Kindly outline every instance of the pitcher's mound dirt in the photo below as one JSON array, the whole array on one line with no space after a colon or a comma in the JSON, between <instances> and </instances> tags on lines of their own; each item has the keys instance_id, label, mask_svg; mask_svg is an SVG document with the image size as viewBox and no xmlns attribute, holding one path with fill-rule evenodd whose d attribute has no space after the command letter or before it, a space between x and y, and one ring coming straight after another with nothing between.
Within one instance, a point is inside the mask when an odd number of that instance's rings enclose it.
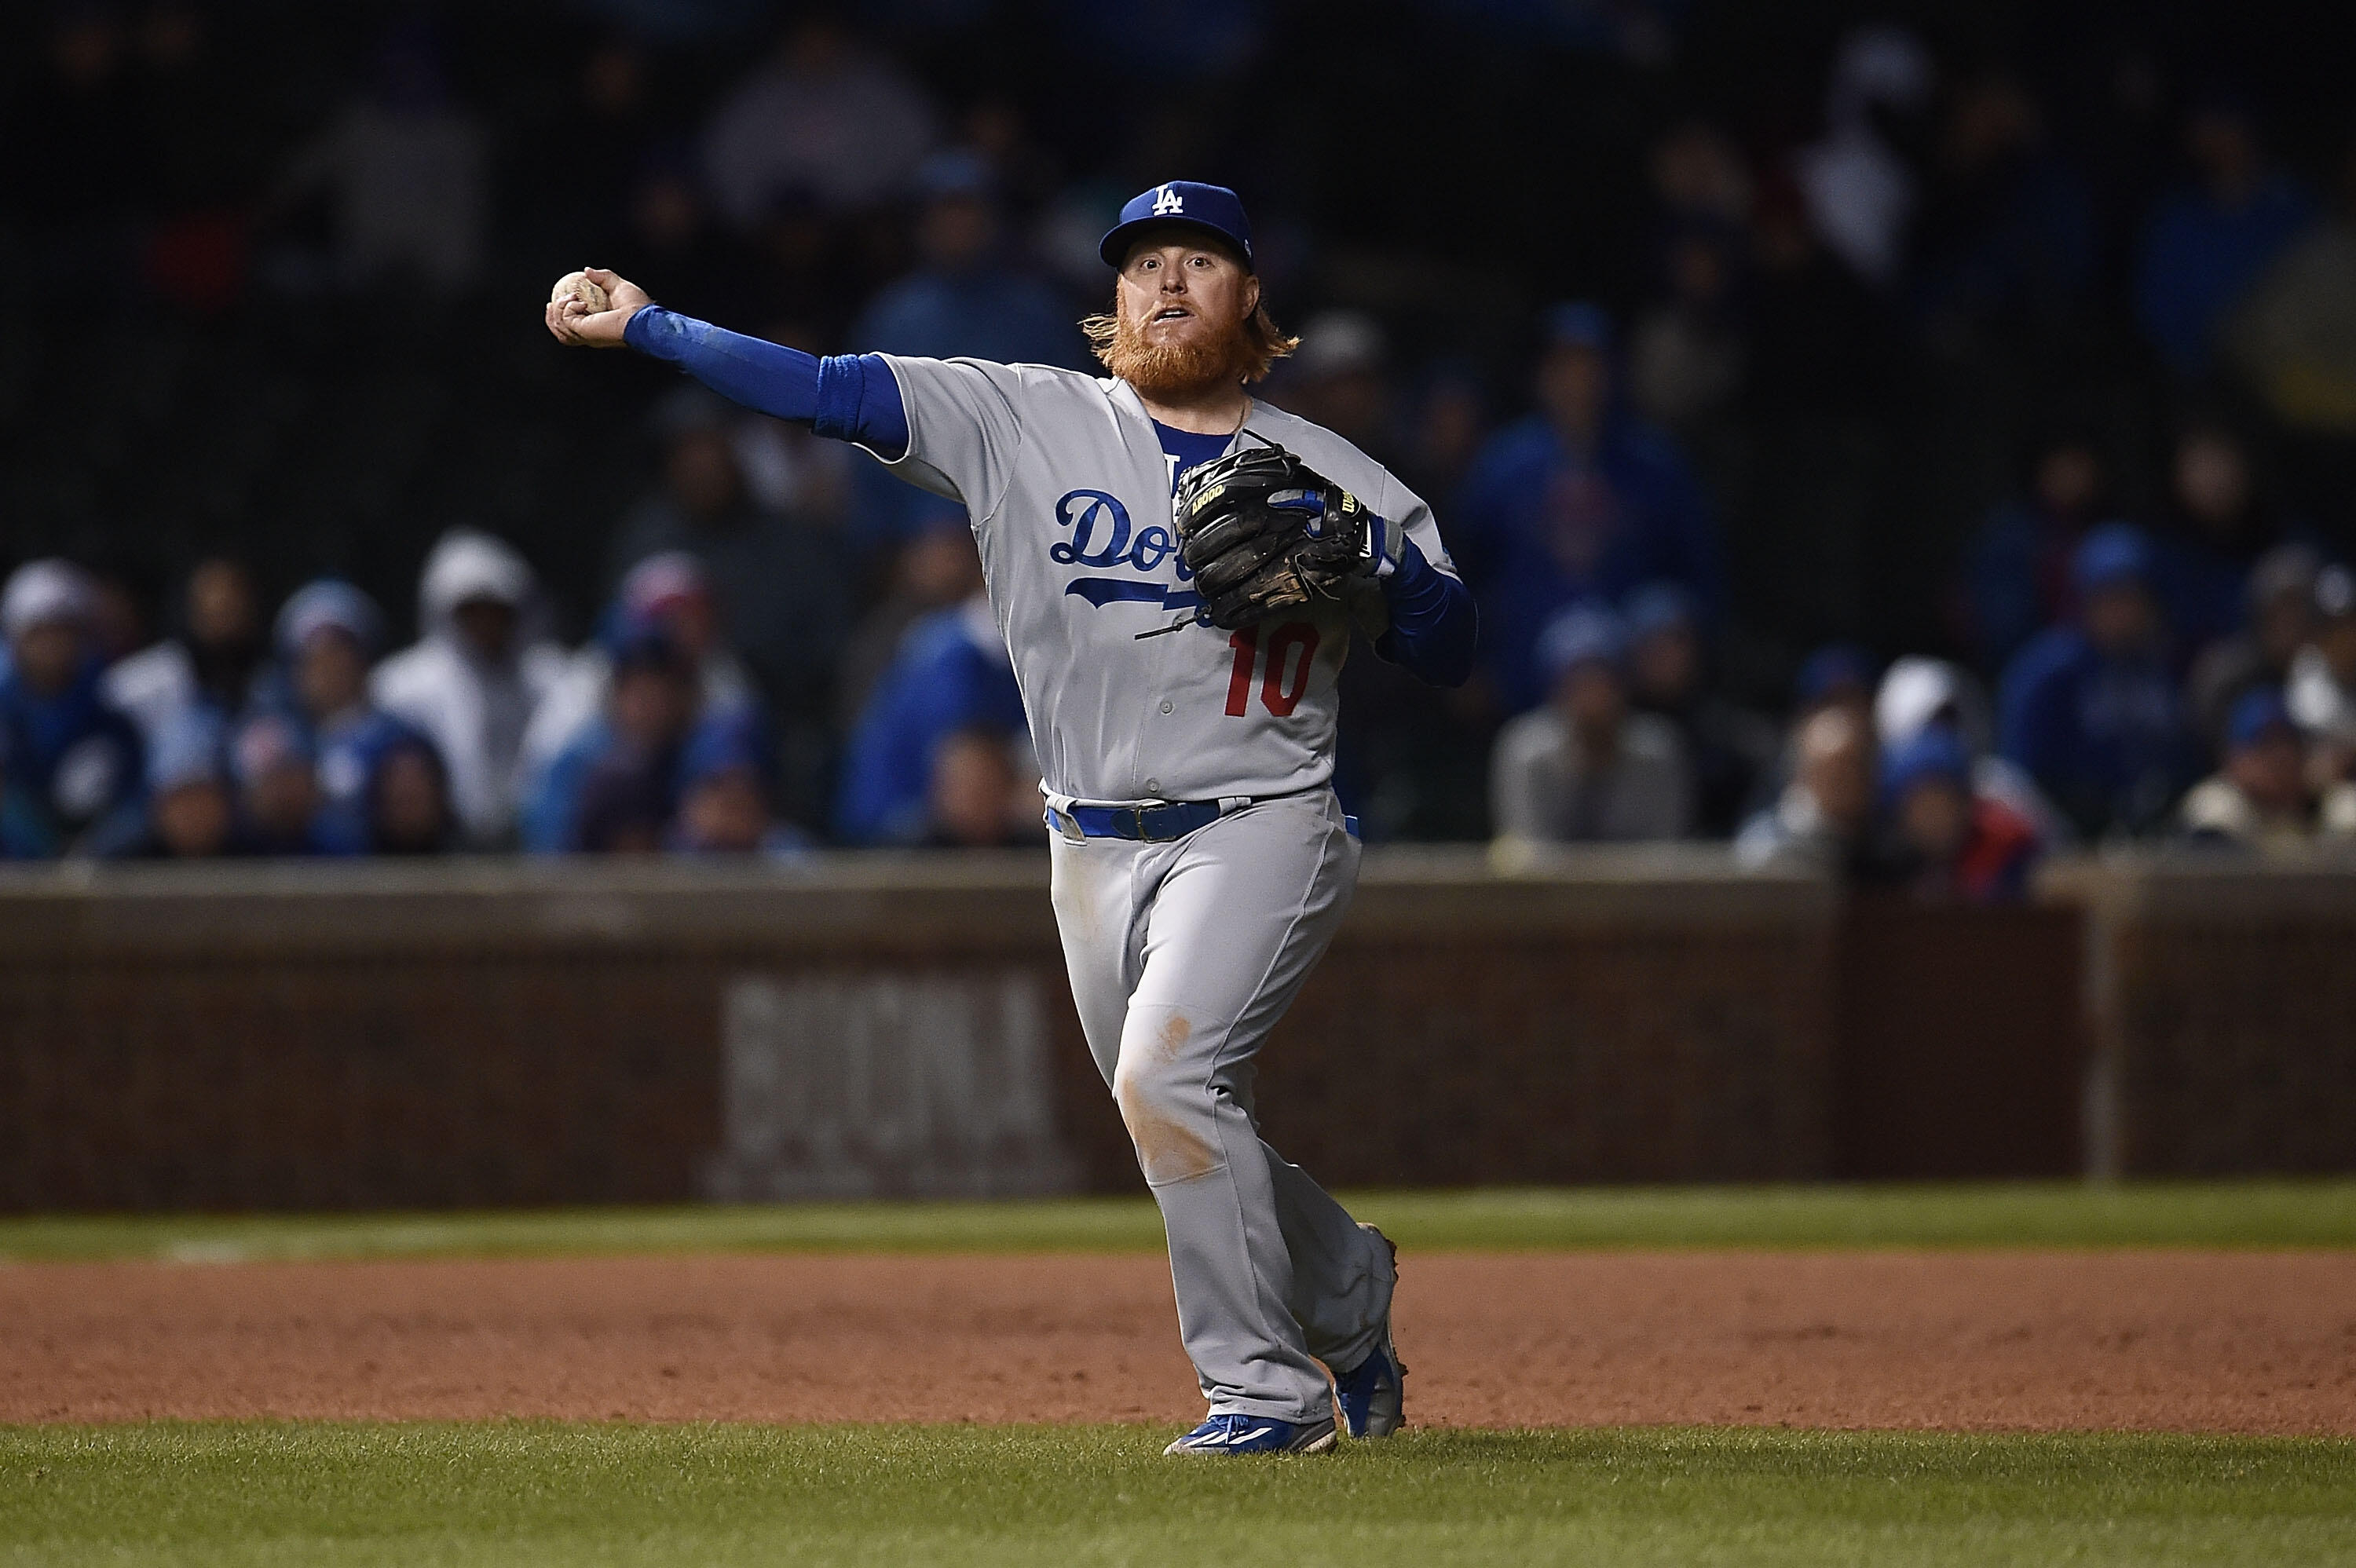
<instances>
[{"instance_id":1,"label":"pitcher's mound dirt","mask_svg":"<svg viewBox=\"0 0 2356 1568\"><path fill-rule=\"evenodd\" d=\"M107 1421L156 1417L454 1418L500 1416L753 1421L1194 1421L1202 1407L1178 1345L1165 1262L1155 1256L786 1256L208 1265L127 1264L0 1266L0 1422ZM2356 1253L2029 1253L1408 1254L1397 1322L1416 1423L1442 1426L1680 1423L1953 1428L2132 1428L2356 1435Z\"/></svg>"}]
</instances>

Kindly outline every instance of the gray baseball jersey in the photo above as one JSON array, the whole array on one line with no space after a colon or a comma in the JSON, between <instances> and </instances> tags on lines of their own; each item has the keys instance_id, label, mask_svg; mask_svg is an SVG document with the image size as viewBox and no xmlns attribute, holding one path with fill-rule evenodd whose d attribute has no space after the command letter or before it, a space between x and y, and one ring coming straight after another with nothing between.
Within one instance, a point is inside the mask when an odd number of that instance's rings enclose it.
<instances>
[{"instance_id":1,"label":"gray baseball jersey","mask_svg":"<svg viewBox=\"0 0 2356 1568\"><path fill-rule=\"evenodd\" d=\"M885 356L902 393L911 440L894 472L969 508L999 626L1012 656L1046 788L1052 795L1105 803L1277 795L1315 787L1331 780L1337 710L1336 680L1351 639L1347 618L1335 608L1232 633L1195 623L1165 636L1138 638L1190 614L1199 603L1177 549L1171 506L1174 461L1163 453L1141 400L1126 383L1050 368ZM1428 560L1453 574L1427 504L1344 439L1266 404L1255 404L1244 426L1286 447L1406 531Z\"/></svg>"}]
</instances>

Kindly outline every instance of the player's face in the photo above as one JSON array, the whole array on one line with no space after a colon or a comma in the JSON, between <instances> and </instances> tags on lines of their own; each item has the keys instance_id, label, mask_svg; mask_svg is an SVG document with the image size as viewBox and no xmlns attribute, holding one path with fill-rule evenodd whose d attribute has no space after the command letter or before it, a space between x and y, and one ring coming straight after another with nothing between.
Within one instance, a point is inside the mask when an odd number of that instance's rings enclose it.
<instances>
[{"instance_id":1,"label":"player's face","mask_svg":"<svg viewBox=\"0 0 2356 1568\"><path fill-rule=\"evenodd\" d=\"M1258 303L1258 283L1237 261L1215 246L1174 239L1167 243L1145 243L1133 250L1118 277L1119 315L1146 347L1157 348L1211 345L1238 329Z\"/></svg>"}]
</instances>

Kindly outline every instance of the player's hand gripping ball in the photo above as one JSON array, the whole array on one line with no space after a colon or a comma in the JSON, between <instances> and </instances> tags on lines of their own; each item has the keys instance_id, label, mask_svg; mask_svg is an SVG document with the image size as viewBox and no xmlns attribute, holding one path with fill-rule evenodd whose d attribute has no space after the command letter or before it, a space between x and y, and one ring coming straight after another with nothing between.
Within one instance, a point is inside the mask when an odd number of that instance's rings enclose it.
<instances>
[{"instance_id":1,"label":"player's hand gripping ball","mask_svg":"<svg viewBox=\"0 0 2356 1568\"><path fill-rule=\"evenodd\" d=\"M575 271L561 278L552 292L551 300L552 304L560 304L568 298L578 300L589 314L602 313L611 307L606 291L584 272Z\"/></svg>"},{"instance_id":2,"label":"player's hand gripping ball","mask_svg":"<svg viewBox=\"0 0 2356 1568\"><path fill-rule=\"evenodd\" d=\"M1370 533L1380 523L1362 503L1279 444L1244 448L1187 472L1173 498L1181 551L1214 625L1234 630L1321 600L1342 603L1356 582L1373 575L1378 563Z\"/></svg>"},{"instance_id":3,"label":"player's hand gripping ball","mask_svg":"<svg viewBox=\"0 0 2356 1568\"><path fill-rule=\"evenodd\" d=\"M556 283L544 311L545 323L553 336L567 346L611 348L624 347L626 328L637 311L651 303L645 291L609 270L592 268L568 273Z\"/></svg>"}]
</instances>

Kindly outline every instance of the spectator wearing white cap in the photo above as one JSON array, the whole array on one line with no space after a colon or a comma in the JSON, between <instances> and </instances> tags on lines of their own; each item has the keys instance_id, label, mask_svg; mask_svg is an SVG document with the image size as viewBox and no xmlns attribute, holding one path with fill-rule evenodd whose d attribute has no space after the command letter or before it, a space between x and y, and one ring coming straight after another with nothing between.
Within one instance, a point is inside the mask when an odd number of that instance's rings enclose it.
<instances>
[{"instance_id":1,"label":"spectator wearing white cap","mask_svg":"<svg viewBox=\"0 0 2356 1568\"><path fill-rule=\"evenodd\" d=\"M1972 792L1976 800L1999 805L2029 823L2044 848L2072 843L2075 834L2067 818L2056 810L2025 768L1992 752L1993 720L1987 695L1974 678L1952 662L1919 656L1906 656L1892 662L1881 677L1873 706L1876 738L1884 758L1897 755L1926 731L1938 728L1954 735L1967 754Z\"/></svg>"},{"instance_id":2,"label":"spectator wearing white cap","mask_svg":"<svg viewBox=\"0 0 2356 1568\"><path fill-rule=\"evenodd\" d=\"M1529 844L1676 839L1689 830L1693 792L1687 759L1676 726L1655 715L1631 711L1623 667L1625 636L1618 617L1604 608L1582 605L1565 611L1549 623L1539 640L1537 657L1550 682L1547 703L1511 721L1498 733L1492 772L1493 822L1500 848L1507 852Z\"/></svg>"},{"instance_id":3,"label":"spectator wearing white cap","mask_svg":"<svg viewBox=\"0 0 2356 1568\"><path fill-rule=\"evenodd\" d=\"M15 854L118 854L138 838L143 824L142 745L135 727L102 694L102 664L91 637L92 592L87 575L68 562L49 558L21 566L0 592L0 632L9 649L6 670L0 674L0 730L5 730Z\"/></svg>"},{"instance_id":4,"label":"spectator wearing white cap","mask_svg":"<svg viewBox=\"0 0 2356 1568\"><path fill-rule=\"evenodd\" d=\"M470 528L445 531L425 561L419 592L420 641L379 664L369 686L376 706L430 739L446 773L450 797L465 846L481 850L506 848L514 837L516 801L514 781L527 731L540 705L563 677L565 655L538 634L536 583L530 567L502 540Z\"/></svg>"}]
</instances>

